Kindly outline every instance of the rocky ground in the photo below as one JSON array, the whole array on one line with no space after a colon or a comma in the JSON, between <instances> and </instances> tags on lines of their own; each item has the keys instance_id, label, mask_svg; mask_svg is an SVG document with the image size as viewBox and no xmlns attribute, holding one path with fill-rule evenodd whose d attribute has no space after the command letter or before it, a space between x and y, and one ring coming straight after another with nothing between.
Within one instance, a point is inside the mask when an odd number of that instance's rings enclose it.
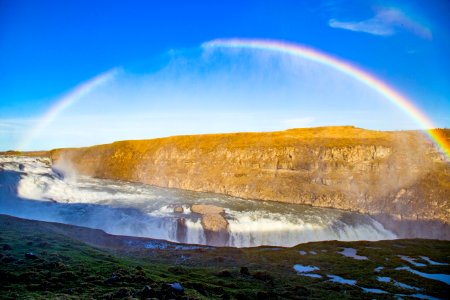
<instances>
[{"instance_id":1,"label":"rocky ground","mask_svg":"<svg viewBox=\"0 0 450 300\"><path fill-rule=\"evenodd\" d=\"M148 239L108 235L102 231L68 225L33 221L0 215L0 298L7 299L218 299L432 299L448 299L450 295L450 242L434 240L400 240L373 242L340 242L334 241L303 244L291 248L265 247L241 249L183 245Z\"/></svg>"}]
</instances>

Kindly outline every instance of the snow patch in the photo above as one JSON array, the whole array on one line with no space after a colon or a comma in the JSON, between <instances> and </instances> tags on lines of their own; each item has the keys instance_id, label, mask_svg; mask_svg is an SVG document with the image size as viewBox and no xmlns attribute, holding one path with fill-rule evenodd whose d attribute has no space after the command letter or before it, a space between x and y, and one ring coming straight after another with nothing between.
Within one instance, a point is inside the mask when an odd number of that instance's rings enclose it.
<instances>
[{"instance_id":1,"label":"snow patch","mask_svg":"<svg viewBox=\"0 0 450 300\"><path fill-rule=\"evenodd\" d=\"M346 279L342 277L335 275L328 275L327 273L327 275L330 279L329 281L342 284L352 285L352 286L356 285L357 281L357 280Z\"/></svg>"},{"instance_id":2,"label":"snow patch","mask_svg":"<svg viewBox=\"0 0 450 300\"><path fill-rule=\"evenodd\" d=\"M380 289L372 288L368 288L360 287L363 291L367 293L383 294L387 294L389 293L385 291Z\"/></svg>"},{"instance_id":3,"label":"snow patch","mask_svg":"<svg viewBox=\"0 0 450 300\"><path fill-rule=\"evenodd\" d=\"M400 288L405 289L419 291L423 289L406 284L393 280L389 277L380 277L380 276L376 279L380 282L387 283L392 282L393 284L394 285Z\"/></svg>"},{"instance_id":4,"label":"snow patch","mask_svg":"<svg viewBox=\"0 0 450 300\"><path fill-rule=\"evenodd\" d=\"M322 278L322 276L318 274L310 273L315 271L320 270L320 268L313 266L307 266L299 264L297 264L293 266L294 270L296 271L298 275L315 278Z\"/></svg>"},{"instance_id":5,"label":"snow patch","mask_svg":"<svg viewBox=\"0 0 450 300\"><path fill-rule=\"evenodd\" d=\"M377 279L380 283L381 282L387 283L391 282L391 278L389 277L382 277L378 276Z\"/></svg>"},{"instance_id":6,"label":"snow patch","mask_svg":"<svg viewBox=\"0 0 450 300\"><path fill-rule=\"evenodd\" d=\"M410 256L399 255L400 258L417 267L422 267L426 266L425 264L416 262L417 259L409 257Z\"/></svg>"},{"instance_id":7,"label":"snow patch","mask_svg":"<svg viewBox=\"0 0 450 300\"><path fill-rule=\"evenodd\" d=\"M406 266L402 266L404 267L399 267L394 270L405 270L422 277L425 278L429 279L443 282L447 284L448 285L450 285L450 275L444 274L434 274L426 273L418 271Z\"/></svg>"},{"instance_id":8,"label":"snow patch","mask_svg":"<svg viewBox=\"0 0 450 300\"><path fill-rule=\"evenodd\" d=\"M440 299L427 295L417 293L415 294L406 295L404 294L397 294L395 295L397 299L404 299L401 297L410 297L419 299L432 300L440 300Z\"/></svg>"},{"instance_id":9,"label":"snow patch","mask_svg":"<svg viewBox=\"0 0 450 300\"><path fill-rule=\"evenodd\" d=\"M356 254L357 252L357 250L353 248L344 248L341 252L337 252L340 254L346 257L348 257L352 258L356 260L366 260L369 259L365 256L361 256Z\"/></svg>"},{"instance_id":10,"label":"snow patch","mask_svg":"<svg viewBox=\"0 0 450 300\"><path fill-rule=\"evenodd\" d=\"M299 275L308 277L317 278L321 278L323 277L319 274L311 273L299 273Z\"/></svg>"},{"instance_id":11,"label":"snow patch","mask_svg":"<svg viewBox=\"0 0 450 300\"><path fill-rule=\"evenodd\" d=\"M433 265L450 265L447 263L442 263L434 261L429 258L425 256L420 256L421 259L425 260L428 264Z\"/></svg>"},{"instance_id":12,"label":"snow patch","mask_svg":"<svg viewBox=\"0 0 450 300\"><path fill-rule=\"evenodd\" d=\"M315 271L320 270L320 268L313 266L306 266L299 264L297 264L293 266L294 270L298 272L299 273L307 273Z\"/></svg>"},{"instance_id":13,"label":"snow patch","mask_svg":"<svg viewBox=\"0 0 450 300\"><path fill-rule=\"evenodd\" d=\"M396 286L403 289L413 290L417 291L421 291L423 289L416 287L406 284L396 281L394 283L395 287Z\"/></svg>"},{"instance_id":14,"label":"snow patch","mask_svg":"<svg viewBox=\"0 0 450 300\"><path fill-rule=\"evenodd\" d=\"M375 267L374 272L380 273L378 272L381 272L384 268L384 266L380 266L376 268Z\"/></svg>"}]
</instances>

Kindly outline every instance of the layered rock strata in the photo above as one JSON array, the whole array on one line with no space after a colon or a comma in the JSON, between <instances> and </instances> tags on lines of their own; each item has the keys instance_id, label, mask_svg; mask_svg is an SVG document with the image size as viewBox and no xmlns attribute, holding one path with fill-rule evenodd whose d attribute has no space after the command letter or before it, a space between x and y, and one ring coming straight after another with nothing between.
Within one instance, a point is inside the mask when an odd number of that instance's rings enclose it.
<instances>
[{"instance_id":1,"label":"layered rock strata","mask_svg":"<svg viewBox=\"0 0 450 300\"><path fill-rule=\"evenodd\" d=\"M450 166L447 159L421 132L413 131L383 132L366 130L348 126L288 130L279 132L223 134L180 136L148 140L122 141L104 145L73 149L57 149L50 152L56 166L63 168L74 168L81 174L96 177L140 182L157 186L178 188L196 191L221 193L239 197L329 207L373 214L396 222L415 221L438 222L447 226L450 222ZM434 133L449 141L449 130L438 130Z\"/></svg>"}]
</instances>

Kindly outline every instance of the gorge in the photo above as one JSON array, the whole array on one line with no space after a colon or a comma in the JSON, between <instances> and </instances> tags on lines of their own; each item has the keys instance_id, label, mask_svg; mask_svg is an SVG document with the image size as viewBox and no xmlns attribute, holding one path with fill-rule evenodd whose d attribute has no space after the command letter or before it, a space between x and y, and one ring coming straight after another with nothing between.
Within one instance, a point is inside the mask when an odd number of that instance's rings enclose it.
<instances>
[{"instance_id":1,"label":"gorge","mask_svg":"<svg viewBox=\"0 0 450 300\"><path fill-rule=\"evenodd\" d=\"M136 182L158 186L202 192L212 192L247 199L255 199L333 208L369 214L390 230L402 237L424 237L449 239L450 205L450 166L446 157L419 131L395 131L387 132L366 130L349 126L335 126L261 133L243 133L178 136L148 140L121 141L110 144L74 149L56 149L49 152L55 166L67 170L74 169L77 173L91 177ZM437 130L448 140L450 136L450 130Z\"/></svg>"}]
</instances>

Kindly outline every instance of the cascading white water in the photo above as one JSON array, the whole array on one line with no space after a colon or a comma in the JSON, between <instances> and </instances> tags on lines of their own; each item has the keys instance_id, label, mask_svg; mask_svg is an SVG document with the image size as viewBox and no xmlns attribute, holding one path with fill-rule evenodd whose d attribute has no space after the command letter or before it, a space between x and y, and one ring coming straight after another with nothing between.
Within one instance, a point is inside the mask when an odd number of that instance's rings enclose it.
<instances>
[{"instance_id":1,"label":"cascading white water","mask_svg":"<svg viewBox=\"0 0 450 300\"><path fill-rule=\"evenodd\" d=\"M148 237L195 244L208 244L201 220L201 215L191 212L190 207L194 204L210 204L225 208L225 218L228 223L228 236L218 244L225 246L246 247L263 245L290 246L305 242L327 240L378 240L396 238L393 233L384 229L382 225L368 216L354 213L330 209L315 208L307 206L247 200L220 195L161 188L140 184L80 177L63 178L53 169L48 159L4 156L0 158L0 213L38 220L51 221L102 229L109 233L134 236ZM183 207L183 213L174 213L174 207Z\"/></svg>"}]
</instances>

